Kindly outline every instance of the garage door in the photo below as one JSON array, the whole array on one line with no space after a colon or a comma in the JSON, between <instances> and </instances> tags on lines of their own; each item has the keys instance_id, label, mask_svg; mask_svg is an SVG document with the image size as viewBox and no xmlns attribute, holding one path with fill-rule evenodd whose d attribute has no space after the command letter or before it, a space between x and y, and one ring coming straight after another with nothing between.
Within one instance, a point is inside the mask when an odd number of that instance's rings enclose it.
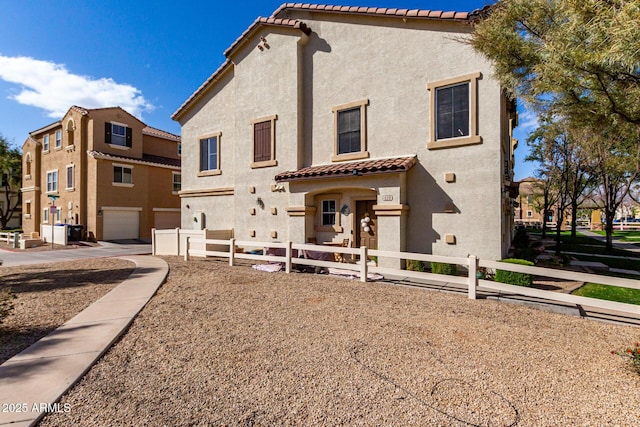
<instances>
[{"instance_id":1,"label":"garage door","mask_svg":"<svg viewBox=\"0 0 640 427\"><path fill-rule=\"evenodd\" d=\"M123 210L105 210L103 213L103 240L135 239L139 238L139 211Z\"/></svg>"},{"instance_id":2,"label":"garage door","mask_svg":"<svg viewBox=\"0 0 640 427\"><path fill-rule=\"evenodd\" d=\"M181 212L165 211L155 211L154 214L154 227L158 230L173 229L181 227Z\"/></svg>"}]
</instances>

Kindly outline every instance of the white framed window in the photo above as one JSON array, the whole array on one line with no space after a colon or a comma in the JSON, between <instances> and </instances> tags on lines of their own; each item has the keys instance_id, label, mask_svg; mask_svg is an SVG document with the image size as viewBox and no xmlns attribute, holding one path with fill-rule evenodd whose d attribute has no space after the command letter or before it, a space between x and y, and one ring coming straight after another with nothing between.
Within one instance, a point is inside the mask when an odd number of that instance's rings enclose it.
<instances>
[{"instance_id":1,"label":"white framed window","mask_svg":"<svg viewBox=\"0 0 640 427\"><path fill-rule=\"evenodd\" d=\"M528 210L526 214L527 217L529 218L533 217L533 212L530 210Z\"/></svg>"},{"instance_id":2,"label":"white framed window","mask_svg":"<svg viewBox=\"0 0 640 427\"><path fill-rule=\"evenodd\" d=\"M132 129L129 127L123 124L113 122L109 122L105 124L105 143L115 147L124 148L132 148Z\"/></svg>"},{"instance_id":3,"label":"white framed window","mask_svg":"<svg viewBox=\"0 0 640 427\"><path fill-rule=\"evenodd\" d=\"M430 141L426 148L433 149L446 148L482 143L482 138L478 135L477 116L477 80L481 78L482 73L478 72L435 82L429 83L426 88L430 91Z\"/></svg>"},{"instance_id":4,"label":"white framed window","mask_svg":"<svg viewBox=\"0 0 640 427\"><path fill-rule=\"evenodd\" d=\"M331 108L334 115L334 153L332 157L332 161L339 161L361 159L370 157L367 148L366 115L366 107L369 103L368 99L341 105Z\"/></svg>"},{"instance_id":5,"label":"white framed window","mask_svg":"<svg viewBox=\"0 0 640 427\"><path fill-rule=\"evenodd\" d=\"M58 149L62 147L62 132L61 130L57 130L55 133L55 148Z\"/></svg>"},{"instance_id":6,"label":"white framed window","mask_svg":"<svg viewBox=\"0 0 640 427\"><path fill-rule=\"evenodd\" d=\"M321 226L332 226L336 224L336 199L329 199L327 200L322 200L322 215Z\"/></svg>"},{"instance_id":7,"label":"white framed window","mask_svg":"<svg viewBox=\"0 0 640 427\"><path fill-rule=\"evenodd\" d=\"M56 170L54 171L47 171L47 193L56 193L58 190L58 171Z\"/></svg>"},{"instance_id":8,"label":"white framed window","mask_svg":"<svg viewBox=\"0 0 640 427\"><path fill-rule=\"evenodd\" d=\"M181 189L181 174L173 171L172 176L172 192L173 194L177 194Z\"/></svg>"},{"instance_id":9,"label":"white framed window","mask_svg":"<svg viewBox=\"0 0 640 427\"><path fill-rule=\"evenodd\" d=\"M49 208L44 208L43 210L43 214L42 219L43 217L43 223L49 223Z\"/></svg>"},{"instance_id":10,"label":"white framed window","mask_svg":"<svg viewBox=\"0 0 640 427\"><path fill-rule=\"evenodd\" d=\"M56 214L56 218L55 222L58 223L62 222L61 221L61 215L62 209L61 207L57 207Z\"/></svg>"},{"instance_id":11,"label":"white framed window","mask_svg":"<svg viewBox=\"0 0 640 427\"><path fill-rule=\"evenodd\" d=\"M129 166L114 164L113 167L113 182L112 180L113 185L126 186L133 187L133 167Z\"/></svg>"},{"instance_id":12,"label":"white framed window","mask_svg":"<svg viewBox=\"0 0 640 427\"><path fill-rule=\"evenodd\" d=\"M220 143L221 133L214 133L200 138L199 142L200 146L200 159L199 176L212 175L216 175L221 173L220 168Z\"/></svg>"},{"instance_id":13,"label":"white framed window","mask_svg":"<svg viewBox=\"0 0 640 427\"><path fill-rule=\"evenodd\" d=\"M66 168L66 190L74 190L75 188L75 165L67 165Z\"/></svg>"},{"instance_id":14,"label":"white framed window","mask_svg":"<svg viewBox=\"0 0 640 427\"><path fill-rule=\"evenodd\" d=\"M316 204L317 208L316 215L316 231L323 232L343 232L343 228L341 225L341 215L339 210L341 195L340 193L332 193L330 194L323 194L316 196Z\"/></svg>"},{"instance_id":15,"label":"white framed window","mask_svg":"<svg viewBox=\"0 0 640 427\"><path fill-rule=\"evenodd\" d=\"M43 150L44 152L48 152L50 150L49 135L47 134L43 136Z\"/></svg>"}]
</instances>

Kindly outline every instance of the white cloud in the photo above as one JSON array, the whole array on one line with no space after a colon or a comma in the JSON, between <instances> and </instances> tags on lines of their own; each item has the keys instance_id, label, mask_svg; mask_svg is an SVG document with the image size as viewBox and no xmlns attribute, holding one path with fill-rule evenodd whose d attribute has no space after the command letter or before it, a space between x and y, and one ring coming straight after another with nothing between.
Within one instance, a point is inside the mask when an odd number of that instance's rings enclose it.
<instances>
[{"instance_id":1,"label":"white cloud","mask_svg":"<svg viewBox=\"0 0 640 427\"><path fill-rule=\"evenodd\" d=\"M523 133L528 133L535 130L539 127L539 118L537 114L531 110L527 109L524 105L519 112L518 117L518 130Z\"/></svg>"},{"instance_id":2,"label":"white cloud","mask_svg":"<svg viewBox=\"0 0 640 427\"><path fill-rule=\"evenodd\" d=\"M41 108L48 112L48 117L59 118L65 114L71 105L76 105L87 108L97 108L119 106L135 116L141 118L143 112L154 110L153 105L142 96L141 91L131 85L120 84L109 78L94 79L87 76L76 75L69 72L64 65L27 57L8 57L0 55L0 79L20 85L21 89L18 94L9 97L22 104Z\"/></svg>"}]
</instances>

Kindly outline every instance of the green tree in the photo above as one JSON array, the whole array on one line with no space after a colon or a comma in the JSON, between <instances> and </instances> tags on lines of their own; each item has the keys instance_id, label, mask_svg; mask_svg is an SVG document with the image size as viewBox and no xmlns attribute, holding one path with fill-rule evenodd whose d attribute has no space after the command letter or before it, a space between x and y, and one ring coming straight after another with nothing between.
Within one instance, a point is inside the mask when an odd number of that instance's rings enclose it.
<instances>
[{"instance_id":1,"label":"green tree","mask_svg":"<svg viewBox=\"0 0 640 427\"><path fill-rule=\"evenodd\" d=\"M0 135L0 173L2 177L0 199L5 203L0 203L0 228L5 229L17 210L21 205L21 190L20 192L22 173L22 156L18 148L12 148L6 138Z\"/></svg>"},{"instance_id":2,"label":"green tree","mask_svg":"<svg viewBox=\"0 0 640 427\"><path fill-rule=\"evenodd\" d=\"M640 127L640 24L640 5L637 1L621 0L501 0L492 8L483 19L479 20L470 41L474 48L493 62L496 75L504 86L539 112L548 111L571 121L585 123L606 121L613 123L629 123Z\"/></svg>"}]
</instances>

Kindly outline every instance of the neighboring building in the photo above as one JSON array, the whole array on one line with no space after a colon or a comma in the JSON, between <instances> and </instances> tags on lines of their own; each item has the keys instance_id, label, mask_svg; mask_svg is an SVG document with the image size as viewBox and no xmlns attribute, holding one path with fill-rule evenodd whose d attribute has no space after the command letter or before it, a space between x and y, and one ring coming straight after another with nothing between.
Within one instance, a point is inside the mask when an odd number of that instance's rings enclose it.
<instances>
[{"instance_id":1,"label":"neighboring building","mask_svg":"<svg viewBox=\"0 0 640 427\"><path fill-rule=\"evenodd\" d=\"M178 193L180 189L180 137L148 126L119 107L91 109L72 106L62 119L30 133L23 147L23 229L25 233L40 232L40 224L63 223L84 225L88 238L102 240L150 238L152 228L170 228L180 226L180 203ZM50 195L58 195L56 213L52 212Z\"/></svg>"},{"instance_id":2,"label":"neighboring building","mask_svg":"<svg viewBox=\"0 0 640 427\"><path fill-rule=\"evenodd\" d=\"M465 43L480 12L468 13L313 5L288 3L280 7L270 18L259 18L224 52L228 60L172 115L182 126L183 154L182 228L233 229L237 239L340 243L348 239L350 246L457 256L475 255L495 260L505 256L510 245L513 229L513 201L509 195L513 177L513 128L516 124L515 102L509 100L493 76L490 63Z\"/></svg>"},{"instance_id":3,"label":"neighboring building","mask_svg":"<svg viewBox=\"0 0 640 427\"><path fill-rule=\"evenodd\" d=\"M19 201L19 189L11 190L7 190L6 187L0 187L0 210L6 214L10 209L10 207L15 206ZM5 229L9 230L21 228L22 213L21 208L19 204L15 209L11 218L7 223Z\"/></svg>"},{"instance_id":4,"label":"neighboring building","mask_svg":"<svg viewBox=\"0 0 640 427\"><path fill-rule=\"evenodd\" d=\"M519 182L519 189L515 211L514 221L517 226L521 225L528 228L540 228L543 223L544 208L543 191L540 180L532 177L528 177ZM556 219L556 209L552 207L546 211L547 219L547 223L549 227L554 226Z\"/></svg>"}]
</instances>

